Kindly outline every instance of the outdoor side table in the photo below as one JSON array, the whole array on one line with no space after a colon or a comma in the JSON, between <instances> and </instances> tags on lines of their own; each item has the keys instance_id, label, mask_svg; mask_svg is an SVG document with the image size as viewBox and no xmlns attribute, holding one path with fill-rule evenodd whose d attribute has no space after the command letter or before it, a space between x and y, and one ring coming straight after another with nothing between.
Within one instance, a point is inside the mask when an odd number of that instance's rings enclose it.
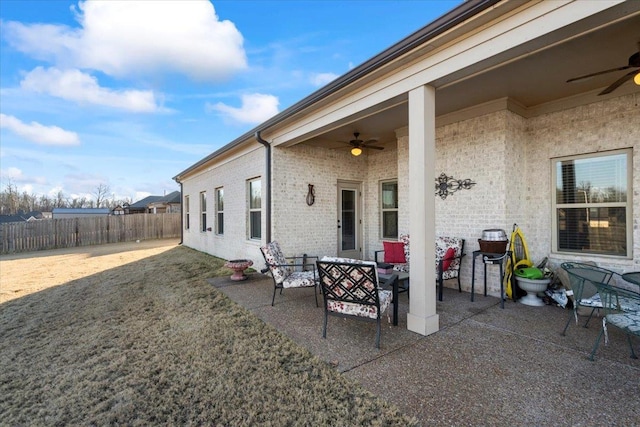
<instances>
[{"instance_id":1,"label":"outdoor side table","mask_svg":"<svg viewBox=\"0 0 640 427\"><path fill-rule=\"evenodd\" d=\"M393 306L393 325L397 327L398 321L398 303L397 303L399 295L399 284L405 281L405 288L408 289L409 273L395 271L390 274L378 274L379 279L387 280L394 274L398 275L398 279L394 282L392 290Z\"/></svg>"},{"instance_id":2,"label":"outdoor side table","mask_svg":"<svg viewBox=\"0 0 640 427\"><path fill-rule=\"evenodd\" d=\"M507 251L504 253L493 253L485 252L478 250L473 252L472 269L471 297L471 301L474 302L475 274L475 269L476 259L478 256L482 256L484 267L484 296L487 297L487 265L499 265L500 271L500 292L501 308L504 308L504 273L503 264L506 258L511 257L511 251Z\"/></svg>"}]
</instances>

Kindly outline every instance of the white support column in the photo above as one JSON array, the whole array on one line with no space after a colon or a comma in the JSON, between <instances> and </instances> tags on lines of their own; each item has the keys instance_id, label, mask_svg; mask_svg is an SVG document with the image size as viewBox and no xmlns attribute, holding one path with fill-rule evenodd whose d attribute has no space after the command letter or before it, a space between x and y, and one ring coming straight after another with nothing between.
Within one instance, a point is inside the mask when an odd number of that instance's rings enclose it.
<instances>
[{"instance_id":1,"label":"white support column","mask_svg":"<svg viewBox=\"0 0 640 427\"><path fill-rule=\"evenodd\" d=\"M408 329L424 336L439 331L439 318L436 312L435 259L435 205L434 186L435 154L435 88L428 86L422 86L409 91L409 207L411 266L411 294L408 318Z\"/></svg>"}]
</instances>

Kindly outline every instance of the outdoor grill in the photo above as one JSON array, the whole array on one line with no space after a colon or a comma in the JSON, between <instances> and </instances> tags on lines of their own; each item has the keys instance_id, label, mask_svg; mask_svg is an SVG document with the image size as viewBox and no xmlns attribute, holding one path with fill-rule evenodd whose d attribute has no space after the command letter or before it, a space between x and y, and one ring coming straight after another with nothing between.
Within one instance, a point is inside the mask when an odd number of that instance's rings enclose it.
<instances>
[{"instance_id":1,"label":"outdoor grill","mask_svg":"<svg viewBox=\"0 0 640 427\"><path fill-rule=\"evenodd\" d=\"M507 250L508 241L507 236L505 230L499 229L487 229L482 231L482 238L478 240L479 245L482 252L502 254Z\"/></svg>"}]
</instances>

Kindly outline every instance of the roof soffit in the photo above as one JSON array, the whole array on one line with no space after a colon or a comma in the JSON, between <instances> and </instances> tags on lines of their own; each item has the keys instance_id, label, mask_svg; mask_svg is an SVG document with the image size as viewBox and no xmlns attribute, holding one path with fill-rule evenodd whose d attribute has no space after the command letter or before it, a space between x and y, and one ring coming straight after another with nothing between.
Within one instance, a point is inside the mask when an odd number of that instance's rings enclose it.
<instances>
[{"instance_id":1,"label":"roof soffit","mask_svg":"<svg viewBox=\"0 0 640 427\"><path fill-rule=\"evenodd\" d=\"M445 86L534 52L553 42L550 37L566 37L567 34L553 33L582 19L586 19L620 2L555 2L512 2L505 2L512 7L501 9L496 5L478 16L455 27L414 50L382 67L273 127L266 133L275 145L292 145L325 131L367 117L367 112L392 99L402 103L408 91L425 84L432 84L438 88Z\"/></svg>"}]
</instances>

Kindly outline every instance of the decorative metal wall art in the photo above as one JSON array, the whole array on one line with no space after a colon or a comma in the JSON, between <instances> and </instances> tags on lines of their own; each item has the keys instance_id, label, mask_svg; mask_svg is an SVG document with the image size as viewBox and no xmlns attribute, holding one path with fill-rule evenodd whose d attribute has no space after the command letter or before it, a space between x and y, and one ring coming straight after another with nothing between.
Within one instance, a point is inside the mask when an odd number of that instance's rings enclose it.
<instances>
[{"instance_id":1,"label":"decorative metal wall art","mask_svg":"<svg viewBox=\"0 0 640 427\"><path fill-rule=\"evenodd\" d=\"M308 184L308 193L306 197L306 202L308 206L312 206L314 204L315 200L315 192L314 187L312 184Z\"/></svg>"},{"instance_id":2,"label":"decorative metal wall art","mask_svg":"<svg viewBox=\"0 0 640 427\"><path fill-rule=\"evenodd\" d=\"M461 179L456 179L451 176L447 176L444 172L439 177L435 179L435 194L440 196L444 200L449 195L461 189L470 189L476 183L469 179L459 180Z\"/></svg>"}]
</instances>

